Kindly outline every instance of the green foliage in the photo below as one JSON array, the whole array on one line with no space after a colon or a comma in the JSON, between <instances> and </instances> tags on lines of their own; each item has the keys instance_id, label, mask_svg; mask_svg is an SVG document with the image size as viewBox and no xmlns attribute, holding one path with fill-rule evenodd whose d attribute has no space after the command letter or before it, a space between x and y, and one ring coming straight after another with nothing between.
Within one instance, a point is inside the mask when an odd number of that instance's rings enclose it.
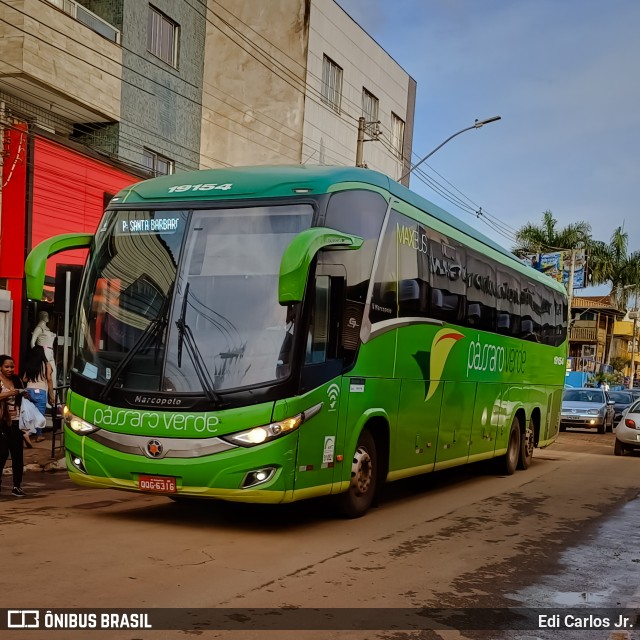
<instances>
[{"instance_id":1,"label":"green foliage","mask_svg":"<svg viewBox=\"0 0 640 640\"><path fill-rule=\"evenodd\" d=\"M624 381L624 375L619 371L615 371L612 373L605 373L601 372L597 373L592 376L592 380L595 386L599 386L605 383L609 384L610 386L619 385Z\"/></svg>"},{"instance_id":2,"label":"green foliage","mask_svg":"<svg viewBox=\"0 0 640 640\"><path fill-rule=\"evenodd\" d=\"M631 361L630 358L616 357L611 359L610 363L616 372L624 372L625 367L629 366Z\"/></svg>"},{"instance_id":3,"label":"green foliage","mask_svg":"<svg viewBox=\"0 0 640 640\"><path fill-rule=\"evenodd\" d=\"M560 249L577 249L586 248L591 243L591 227L588 223L583 221L570 224L561 229L556 229L557 221L550 210L543 212L542 225L537 225L530 223L520 228L516 233L516 239L517 245L514 249L514 253L521 256L531 253L548 252Z\"/></svg>"},{"instance_id":4,"label":"green foliage","mask_svg":"<svg viewBox=\"0 0 640 640\"><path fill-rule=\"evenodd\" d=\"M598 285L607 283L611 285L610 299L620 310L625 309L630 297L637 297L640 290L640 250L628 254L628 233L624 231L622 226L614 229L609 245L601 241L591 241L589 248L589 271L591 275L591 284Z\"/></svg>"}]
</instances>

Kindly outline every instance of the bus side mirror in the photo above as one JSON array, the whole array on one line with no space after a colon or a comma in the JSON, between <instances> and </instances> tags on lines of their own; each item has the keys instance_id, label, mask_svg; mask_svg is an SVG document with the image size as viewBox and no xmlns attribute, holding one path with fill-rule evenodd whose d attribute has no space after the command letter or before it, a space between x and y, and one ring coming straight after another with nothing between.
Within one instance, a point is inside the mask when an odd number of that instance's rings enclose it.
<instances>
[{"instance_id":1,"label":"bus side mirror","mask_svg":"<svg viewBox=\"0 0 640 640\"><path fill-rule=\"evenodd\" d=\"M362 246L363 241L361 237L344 233L325 227L314 227L301 232L292 240L285 250L280 263L279 280L279 300L280 306L302 301L305 290L311 263L319 250L356 250Z\"/></svg>"},{"instance_id":2,"label":"bus side mirror","mask_svg":"<svg viewBox=\"0 0 640 640\"><path fill-rule=\"evenodd\" d=\"M30 252L25 263L25 271L27 298L34 300L42 300L47 260L50 256L69 249L89 248L94 238L93 234L75 233L56 235L41 242Z\"/></svg>"}]
</instances>

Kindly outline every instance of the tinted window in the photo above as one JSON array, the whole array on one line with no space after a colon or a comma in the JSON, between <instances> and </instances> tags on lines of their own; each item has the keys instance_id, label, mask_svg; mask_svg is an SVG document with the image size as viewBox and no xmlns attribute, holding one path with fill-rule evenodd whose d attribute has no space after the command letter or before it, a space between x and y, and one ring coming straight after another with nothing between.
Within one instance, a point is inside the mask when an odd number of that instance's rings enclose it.
<instances>
[{"instance_id":1,"label":"tinted window","mask_svg":"<svg viewBox=\"0 0 640 640\"><path fill-rule=\"evenodd\" d=\"M605 400L604 392L597 389L579 389L575 390L568 390L563 393L563 401L572 402L582 402L603 404Z\"/></svg>"},{"instance_id":2,"label":"tinted window","mask_svg":"<svg viewBox=\"0 0 640 640\"><path fill-rule=\"evenodd\" d=\"M362 237L365 241L358 251L323 252L320 260L323 265L342 265L346 273L346 282L342 344L345 351L345 363L349 363L354 356L357 345L375 254L388 205L385 199L379 193L363 190L351 190L338 192L332 195L328 204L324 223L327 227Z\"/></svg>"},{"instance_id":3,"label":"tinted window","mask_svg":"<svg viewBox=\"0 0 640 640\"><path fill-rule=\"evenodd\" d=\"M555 346L562 344L566 337L566 301L563 296L505 266L441 233L430 228L392 209L382 243L375 277L370 315L372 324L396 317L424 317Z\"/></svg>"},{"instance_id":4,"label":"tinted window","mask_svg":"<svg viewBox=\"0 0 640 640\"><path fill-rule=\"evenodd\" d=\"M609 397L617 403L632 403L632 397L630 393L624 392L614 392L609 392Z\"/></svg>"}]
</instances>

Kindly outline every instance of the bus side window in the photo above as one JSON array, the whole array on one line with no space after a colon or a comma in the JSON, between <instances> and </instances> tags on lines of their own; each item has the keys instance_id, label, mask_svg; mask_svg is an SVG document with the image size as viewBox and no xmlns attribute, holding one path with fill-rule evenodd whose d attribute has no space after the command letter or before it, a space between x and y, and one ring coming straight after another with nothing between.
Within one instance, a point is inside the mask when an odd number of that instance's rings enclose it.
<instances>
[{"instance_id":1,"label":"bus side window","mask_svg":"<svg viewBox=\"0 0 640 640\"><path fill-rule=\"evenodd\" d=\"M457 321L461 296L439 288L433 288L431 291L431 316L436 319L454 323Z\"/></svg>"},{"instance_id":2,"label":"bus side window","mask_svg":"<svg viewBox=\"0 0 640 640\"><path fill-rule=\"evenodd\" d=\"M509 335L511 332L511 318L509 313L503 312L499 312L497 319L497 333Z\"/></svg>"},{"instance_id":3,"label":"bus side window","mask_svg":"<svg viewBox=\"0 0 640 640\"><path fill-rule=\"evenodd\" d=\"M428 313L428 299L429 285L424 281L417 279L405 279L400 281L398 297L399 313L399 317L425 317Z\"/></svg>"},{"instance_id":4,"label":"bus side window","mask_svg":"<svg viewBox=\"0 0 640 640\"><path fill-rule=\"evenodd\" d=\"M314 304L312 310L312 314L307 341L305 357L305 364L316 364L326 361L329 338L330 296L330 287L331 285L329 276L317 276L315 283L315 291Z\"/></svg>"},{"instance_id":5,"label":"bus side window","mask_svg":"<svg viewBox=\"0 0 640 640\"><path fill-rule=\"evenodd\" d=\"M482 313L481 312L481 305L478 303L469 303L467 307L467 325L471 327L476 327L480 326Z\"/></svg>"}]
</instances>

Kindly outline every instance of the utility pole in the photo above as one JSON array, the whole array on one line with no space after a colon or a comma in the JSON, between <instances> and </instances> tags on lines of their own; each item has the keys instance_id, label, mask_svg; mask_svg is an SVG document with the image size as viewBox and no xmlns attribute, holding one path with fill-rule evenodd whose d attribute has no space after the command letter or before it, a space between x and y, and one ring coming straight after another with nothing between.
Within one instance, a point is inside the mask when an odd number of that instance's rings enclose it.
<instances>
[{"instance_id":1,"label":"utility pole","mask_svg":"<svg viewBox=\"0 0 640 640\"><path fill-rule=\"evenodd\" d=\"M363 154L365 138L365 130L366 122L364 117L360 117L358 121L358 135L357 139L356 162L356 167L365 167L363 160Z\"/></svg>"},{"instance_id":2,"label":"utility pole","mask_svg":"<svg viewBox=\"0 0 640 640\"><path fill-rule=\"evenodd\" d=\"M570 268L568 281L567 286L568 303L567 320L569 328L571 324L571 310L573 294L574 280L575 272L576 250L571 248L570 253Z\"/></svg>"},{"instance_id":3,"label":"utility pole","mask_svg":"<svg viewBox=\"0 0 640 640\"><path fill-rule=\"evenodd\" d=\"M636 345L637 327L638 311L634 310L629 312L629 318L633 320L632 342L631 361L631 369L629 387L631 389L633 389L635 373L635 363Z\"/></svg>"}]
</instances>

